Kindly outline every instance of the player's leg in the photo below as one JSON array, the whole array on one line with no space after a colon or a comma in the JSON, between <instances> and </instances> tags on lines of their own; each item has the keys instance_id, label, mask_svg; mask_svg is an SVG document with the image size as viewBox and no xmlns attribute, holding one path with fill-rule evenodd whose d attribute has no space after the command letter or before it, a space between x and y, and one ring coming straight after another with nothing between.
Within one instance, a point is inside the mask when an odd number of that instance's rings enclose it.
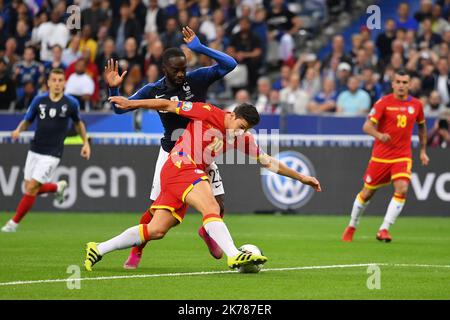
<instances>
[{"instance_id":1,"label":"player's leg","mask_svg":"<svg viewBox=\"0 0 450 320\"><path fill-rule=\"evenodd\" d=\"M370 161L364 176L364 187L357 195L353 203L350 221L342 236L342 241L351 242L361 217L365 211L369 204L370 199L375 195L376 190L390 182L390 166L383 163L379 163Z\"/></svg>"},{"instance_id":2,"label":"player's leg","mask_svg":"<svg viewBox=\"0 0 450 320\"><path fill-rule=\"evenodd\" d=\"M211 187L213 194L220 208L220 215L222 219L224 215L224 189L222 181L219 170L216 164L213 162L206 171L208 174ZM213 257L217 259L221 259L223 255L222 251L215 241L209 236L206 230L202 224L198 231L199 236L202 238L207 246L210 253Z\"/></svg>"},{"instance_id":3,"label":"player's leg","mask_svg":"<svg viewBox=\"0 0 450 320\"><path fill-rule=\"evenodd\" d=\"M383 223L380 227L376 237L378 240L388 242L392 241L392 237L389 233L389 228L393 225L400 214L405 204L406 196L408 189L409 183L409 179L397 179L393 181L394 190L394 194L388 206Z\"/></svg>"},{"instance_id":4,"label":"player's leg","mask_svg":"<svg viewBox=\"0 0 450 320\"><path fill-rule=\"evenodd\" d=\"M208 234L219 246L228 257L228 264L230 268L235 268L244 264L259 263L263 263L267 261L266 257L253 254L240 252L235 245L227 227L220 216L220 208L212 193L210 185L208 181L200 181L194 185L194 186L185 197L185 203L193 207L201 213L203 217L203 224Z\"/></svg>"},{"instance_id":5,"label":"player's leg","mask_svg":"<svg viewBox=\"0 0 450 320\"><path fill-rule=\"evenodd\" d=\"M153 203L158 197L161 191L160 176L162 168L164 164L168 157L168 153L164 151L161 146L155 168L151 192L150 197L150 203L149 208L150 208ZM140 245L132 248L128 257L123 266L126 269L136 269L138 266L142 257L143 251L147 243L146 241ZM140 219L139 224L149 224L152 219L152 214L148 208L142 215Z\"/></svg>"},{"instance_id":6,"label":"player's leg","mask_svg":"<svg viewBox=\"0 0 450 320\"><path fill-rule=\"evenodd\" d=\"M149 224L142 224L135 226L129 228L117 236L109 240L100 243L90 242L86 245L86 255L85 266L88 271L91 271L94 264L101 260L103 256L113 251L130 248L131 247L140 245L151 240L155 240L162 239L169 229L178 224L178 222L169 210L160 209L155 211L154 216Z\"/></svg>"}]
</instances>

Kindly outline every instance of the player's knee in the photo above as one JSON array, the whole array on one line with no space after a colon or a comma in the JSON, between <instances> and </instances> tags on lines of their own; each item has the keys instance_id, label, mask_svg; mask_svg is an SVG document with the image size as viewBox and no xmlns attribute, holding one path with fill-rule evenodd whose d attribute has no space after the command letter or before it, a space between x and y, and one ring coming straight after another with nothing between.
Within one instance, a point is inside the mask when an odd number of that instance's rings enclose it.
<instances>
[{"instance_id":1,"label":"player's knee","mask_svg":"<svg viewBox=\"0 0 450 320\"><path fill-rule=\"evenodd\" d=\"M151 235L151 239L154 240L163 239L167 232L167 230L163 228L155 228L151 230L149 230L149 234Z\"/></svg>"},{"instance_id":2,"label":"player's knee","mask_svg":"<svg viewBox=\"0 0 450 320\"><path fill-rule=\"evenodd\" d=\"M360 197L366 202L370 200L373 196L375 192L375 191L370 189L364 188L363 189L360 193Z\"/></svg>"},{"instance_id":3,"label":"player's knee","mask_svg":"<svg viewBox=\"0 0 450 320\"><path fill-rule=\"evenodd\" d=\"M37 192L38 194L40 188L40 184L33 181L29 181L25 183L25 193L29 195L37 195Z\"/></svg>"}]
</instances>

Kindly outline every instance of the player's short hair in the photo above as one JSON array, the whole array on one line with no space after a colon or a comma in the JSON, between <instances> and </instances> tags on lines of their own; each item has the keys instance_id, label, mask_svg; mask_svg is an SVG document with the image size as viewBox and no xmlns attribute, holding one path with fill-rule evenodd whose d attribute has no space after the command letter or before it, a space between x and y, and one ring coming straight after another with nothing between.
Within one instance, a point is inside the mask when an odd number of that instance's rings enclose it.
<instances>
[{"instance_id":1,"label":"player's short hair","mask_svg":"<svg viewBox=\"0 0 450 320\"><path fill-rule=\"evenodd\" d=\"M243 103L239 105L232 111L235 113L236 117L242 119L246 120L250 127L253 127L257 125L260 121L260 116L257 110L252 104L247 103Z\"/></svg>"},{"instance_id":2,"label":"player's short hair","mask_svg":"<svg viewBox=\"0 0 450 320\"><path fill-rule=\"evenodd\" d=\"M58 75L60 74L65 75L65 73L63 69L59 68L53 68L49 73L48 79L49 77L50 79L50 75L53 74L58 74Z\"/></svg>"},{"instance_id":3,"label":"player's short hair","mask_svg":"<svg viewBox=\"0 0 450 320\"><path fill-rule=\"evenodd\" d=\"M411 79L411 74L406 70L402 68L399 69L395 71L395 75L404 76L409 76Z\"/></svg>"},{"instance_id":4,"label":"player's short hair","mask_svg":"<svg viewBox=\"0 0 450 320\"><path fill-rule=\"evenodd\" d=\"M186 58L185 54L184 53L181 49L176 47L171 47L173 48L169 48L164 51L162 57L162 61L164 65L167 65L169 60L174 57L182 57Z\"/></svg>"}]
</instances>

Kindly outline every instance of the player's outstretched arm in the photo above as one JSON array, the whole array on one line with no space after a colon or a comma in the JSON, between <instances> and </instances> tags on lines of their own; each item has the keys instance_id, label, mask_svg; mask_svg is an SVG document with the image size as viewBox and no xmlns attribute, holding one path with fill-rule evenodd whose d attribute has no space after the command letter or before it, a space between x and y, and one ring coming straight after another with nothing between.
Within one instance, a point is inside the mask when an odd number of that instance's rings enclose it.
<instances>
[{"instance_id":1,"label":"player's outstretched arm","mask_svg":"<svg viewBox=\"0 0 450 320\"><path fill-rule=\"evenodd\" d=\"M22 120L14 131L12 131L11 136L13 140L17 140L19 137L21 132L26 131L29 127L31 123L26 120Z\"/></svg>"},{"instance_id":2,"label":"player's outstretched arm","mask_svg":"<svg viewBox=\"0 0 450 320\"><path fill-rule=\"evenodd\" d=\"M82 138L83 144L80 155L87 160L89 160L91 154L91 150L88 139L87 135L87 131L85 125L82 121L74 122L74 126L76 131L80 136Z\"/></svg>"},{"instance_id":3,"label":"player's outstretched arm","mask_svg":"<svg viewBox=\"0 0 450 320\"><path fill-rule=\"evenodd\" d=\"M215 60L217 64L211 67L204 69L209 69L210 72L214 74L215 73L222 77L232 71L237 65L236 60L230 56L224 53L217 50L212 49L202 44L198 38L193 30L188 26L183 27L182 31L184 38L184 40L187 44L188 48L197 53L203 54Z\"/></svg>"},{"instance_id":4,"label":"player's outstretched arm","mask_svg":"<svg viewBox=\"0 0 450 320\"><path fill-rule=\"evenodd\" d=\"M273 172L299 181L304 184L308 185L314 188L318 192L322 191L320 183L315 177L307 176L300 173L290 168L283 163L279 161L273 157L266 154L263 154L258 157L258 163L263 167Z\"/></svg>"},{"instance_id":5,"label":"player's outstretched arm","mask_svg":"<svg viewBox=\"0 0 450 320\"><path fill-rule=\"evenodd\" d=\"M105 80L109 88L109 96L120 96L119 88L123 81L127 71L124 71L121 76L119 73L119 62L112 59L108 59L106 67L105 65L104 76ZM133 110L122 110L117 108L113 102L112 105L113 111L117 114L122 114Z\"/></svg>"},{"instance_id":6,"label":"player's outstretched arm","mask_svg":"<svg viewBox=\"0 0 450 320\"><path fill-rule=\"evenodd\" d=\"M145 109L165 111L175 113L179 102L177 101L173 101L162 99L144 99L134 100L128 99L124 97L119 96L109 97L109 101L116 104L116 107L122 110L133 110L139 108Z\"/></svg>"}]
</instances>

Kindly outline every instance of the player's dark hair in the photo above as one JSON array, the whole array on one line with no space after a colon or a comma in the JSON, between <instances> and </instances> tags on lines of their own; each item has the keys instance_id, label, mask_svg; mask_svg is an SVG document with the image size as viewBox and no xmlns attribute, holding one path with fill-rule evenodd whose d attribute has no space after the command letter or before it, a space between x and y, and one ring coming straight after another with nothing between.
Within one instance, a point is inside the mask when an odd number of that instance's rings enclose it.
<instances>
[{"instance_id":1,"label":"player's dark hair","mask_svg":"<svg viewBox=\"0 0 450 320\"><path fill-rule=\"evenodd\" d=\"M242 103L233 110L237 118L246 120L250 127L253 127L257 125L260 121L260 116L257 110L252 104L246 103Z\"/></svg>"},{"instance_id":2,"label":"player's dark hair","mask_svg":"<svg viewBox=\"0 0 450 320\"><path fill-rule=\"evenodd\" d=\"M397 75L402 76L409 76L411 79L411 74L409 72L402 68L401 68L395 71L396 76Z\"/></svg>"},{"instance_id":3,"label":"player's dark hair","mask_svg":"<svg viewBox=\"0 0 450 320\"><path fill-rule=\"evenodd\" d=\"M166 49L163 53L162 57L162 61L164 65L167 65L169 60L174 57L182 57L186 58L186 57L183 51L179 48L175 47L173 47Z\"/></svg>"}]
</instances>

